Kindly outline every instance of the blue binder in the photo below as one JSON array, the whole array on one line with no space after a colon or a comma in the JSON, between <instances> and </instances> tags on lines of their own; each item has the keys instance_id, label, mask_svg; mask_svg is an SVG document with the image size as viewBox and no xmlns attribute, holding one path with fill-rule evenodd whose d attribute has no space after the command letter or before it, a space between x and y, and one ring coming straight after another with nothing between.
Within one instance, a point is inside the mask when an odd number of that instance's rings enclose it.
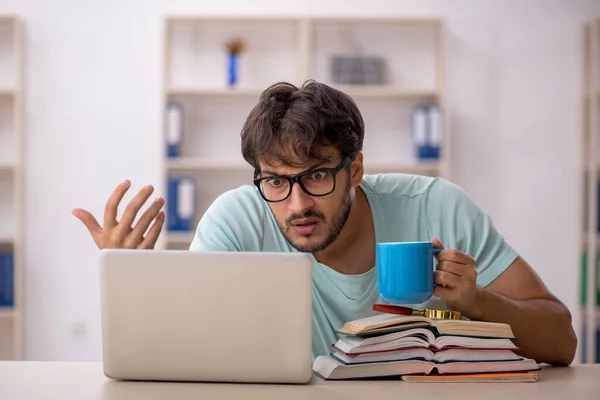
<instances>
[{"instance_id":1,"label":"blue binder","mask_svg":"<svg viewBox=\"0 0 600 400\"><path fill-rule=\"evenodd\" d=\"M442 128L441 113L436 105L418 105L413 111L412 123L413 135L413 139L416 150L416 155L418 159L439 159L440 155L440 150L442 139Z\"/></svg>"},{"instance_id":2,"label":"blue binder","mask_svg":"<svg viewBox=\"0 0 600 400\"><path fill-rule=\"evenodd\" d=\"M12 253L0 253L0 307L14 307L14 259Z\"/></svg>"},{"instance_id":3,"label":"blue binder","mask_svg":"<svg viewBox=\"0 0 600 400\"><path fill-rule=\"evenodd\" d=\"M195 184L192 178L184 177L170 178L168 182L167 216L168 218L167 229L170 231L191 231L194 229L195 213Z\"/></svg>"},{"instance_id":4,"label":"blue binder","mask_svg":"<svg viewBox=\"0 0 600 400\"><path fill-rule=\"evenodd\" d=\"M183 109L182 105L176 102L172 102L168 104L166 112L166 122L165 126L166 130L167 150L167 156L170 158L176 158L180 156L181 152L181 145L183 133Z\"/></svg>"}]
</instances>

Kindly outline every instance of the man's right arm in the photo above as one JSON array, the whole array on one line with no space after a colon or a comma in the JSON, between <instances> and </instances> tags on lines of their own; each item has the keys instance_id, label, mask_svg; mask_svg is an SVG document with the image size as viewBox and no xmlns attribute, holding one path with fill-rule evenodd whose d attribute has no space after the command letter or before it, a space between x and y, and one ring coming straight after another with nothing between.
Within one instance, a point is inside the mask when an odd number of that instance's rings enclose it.
<instances>
[{"instance_id":1,"label":"man's right arm","mask_svg":"<svg viewBox=\"0 0 600 400\"><path fill-rule=\"evenodd\" d=\"M264 234L264 224L266 217L266 208L259 198L254 187L247 185L226 192L218 196L203 215L196 229L195 236L189 248L193 251L261 251ZM161 209L166 201L159 197L150 204L140 217L137 223L133 225L138 214L155 189L149 185L141 189L127 205L119 222L117 216L119 205L131 185L128 180L117 186L107 201L102 226L89 211L77 208L71 212L85 225L99 249L150 249L154 248L165 221L165 214Z\"/></svg>"}]
</instances>

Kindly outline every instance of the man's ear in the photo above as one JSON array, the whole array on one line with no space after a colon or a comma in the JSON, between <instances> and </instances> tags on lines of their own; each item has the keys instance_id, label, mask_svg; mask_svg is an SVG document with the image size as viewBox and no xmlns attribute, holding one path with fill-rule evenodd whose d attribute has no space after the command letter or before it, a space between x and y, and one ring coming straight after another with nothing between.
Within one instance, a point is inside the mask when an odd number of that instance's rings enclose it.
<instances>
[{"instance_id":1,"label":"man's ear","mask_svg":"<svg viewBox=\"0 0 600 400\"><path fill-rule=\"evenodd\" d=\"M358 152L356 156L352 162L350 166L351 178L351 183L353 187L358 187L362 180L364 174L363 157L363 152Z\"/></svg>"}]
</instances>

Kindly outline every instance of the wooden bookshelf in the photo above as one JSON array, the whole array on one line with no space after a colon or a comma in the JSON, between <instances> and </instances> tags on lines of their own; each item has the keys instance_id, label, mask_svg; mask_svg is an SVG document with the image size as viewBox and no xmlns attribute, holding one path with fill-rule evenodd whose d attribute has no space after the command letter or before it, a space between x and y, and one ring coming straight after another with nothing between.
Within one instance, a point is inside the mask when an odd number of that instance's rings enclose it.
<instances>
[{"instance_id":1,"label":"wooden bookshelf","mask_svg":"<svg viewBox=\"0 0 600 400\"><path fill-rule=\"evenodd\" d=\"M212 201L224 191L246 184L252 184L252 168L241 158L240 131L248 113L256 103L262 91L275 82L287 81L300 86L306 79L315 79L340 89L354 98L363 114L366 127L364 147L366 173L409 173L450 178L451 145L445 89L445 25L444 20L421 18L255 17L177 15L165 18L163 41L163 120L166 126L166 110L169 102L178 102L183 108L183 142L181 158L173 159L167 157L166 133L163 128L161 140L164 144L162 169L165 195L168 178L180 176L192 177L196 183L195 225ZM336 84L328 70L332 55L356 53L354 51L386 58L386 82L379 84ZM420 160L415 157L411 135L411 111L418 104L436 104L442 113L443 130L441 158L434 160ZM239 82L233 87L228 86L225 42L237 38L243 38L244 48L239 59ZM165 229L158 247L181 248L189 245L194 232L170 232Z\"/></svg>"},{"instance_id":2,"label":"wooden bookshelf","mask_svg":"<svg viewBox=\"0 0 600 400\"><path fill-rule=\"evenodd\" d=\"M14 297L12 306L0 307L0 360L19 360L24 358L24 274L23 251L24 229L24 219L23 206L25 201L23 188L24 170L23 148L24 144L24 76L23 62L24 54L23 25L19 18L12 16L0 16L0 222L0 252L13 254L13 287Z\"/></svg>"},{"instance_id":3,"label":"wooden bookshelf","mask_svg":"<svg viewBox=\"0 0 600 400\"><path fill-rule=\"evenodd\" d=\"M585 270L584 274L583 256L581 253L577 264L581 269L581 289L585 295L581 305L582 317L582 323L580 327L580 337L585 337L581 344L585 350L583 356L583 362L592 363L600 361L596 356L598 351L597 332L600 327L600 308L598 302L597 295L600 290L599 277L597 272L598 264L600 237L598 221L598 211L599 203L598 190L600 183L599 176L600 114L600 97L598 96L600 85L600 20L595 20L584 24L582 35L582 80L581 97L582 119L581 179L582 195L584 202L582 224L581 252L586 255Z\"/></svg>"}]
</instances>

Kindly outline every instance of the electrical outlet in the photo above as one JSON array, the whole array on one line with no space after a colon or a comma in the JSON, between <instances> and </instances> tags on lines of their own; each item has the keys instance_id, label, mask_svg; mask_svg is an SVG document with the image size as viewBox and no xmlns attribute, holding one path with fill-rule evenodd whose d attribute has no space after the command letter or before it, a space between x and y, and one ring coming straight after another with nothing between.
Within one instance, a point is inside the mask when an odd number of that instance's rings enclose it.
<instances>
[{"instance_id":1,"label":"electrical outlet","mask_svg":"<svg viewBox=\"0 0 600 400\"><path fill-rule=\"evenodd\" d=\"M76 321L72 323L71 329L73 337L78 338L83 338L86 336L87 332L87 328L85 322L81 321Z\"/></svg>"}]
</instances>

